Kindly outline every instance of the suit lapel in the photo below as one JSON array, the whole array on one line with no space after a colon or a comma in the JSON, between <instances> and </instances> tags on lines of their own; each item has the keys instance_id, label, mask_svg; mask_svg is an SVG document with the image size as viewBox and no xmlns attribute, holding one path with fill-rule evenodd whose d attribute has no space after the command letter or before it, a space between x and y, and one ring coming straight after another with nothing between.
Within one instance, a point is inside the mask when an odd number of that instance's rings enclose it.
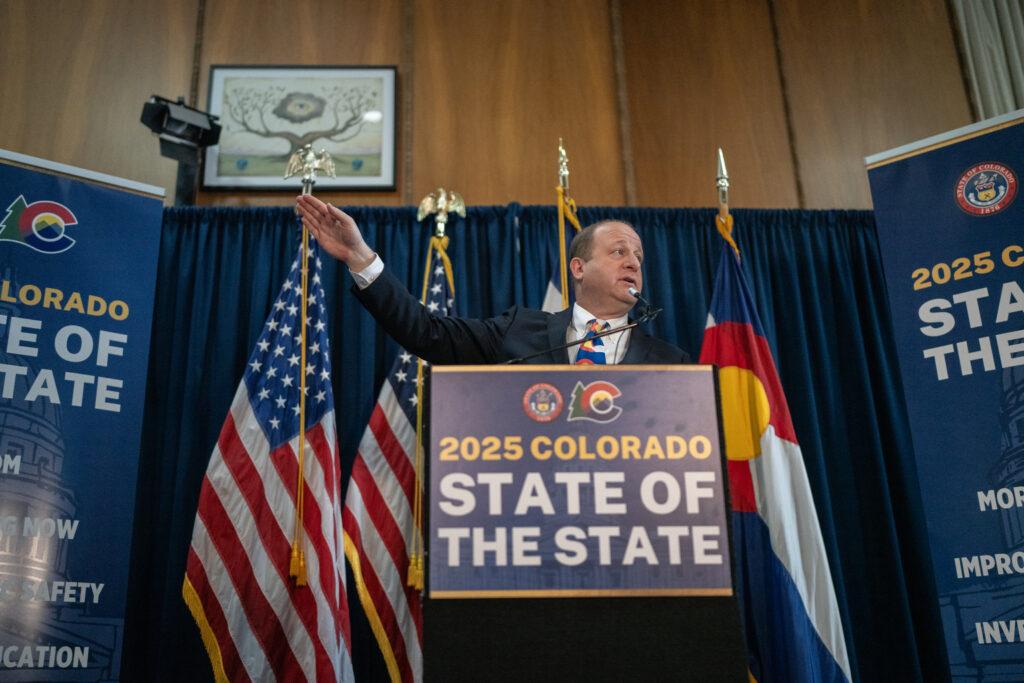
<instances>
[{"instance_id":1,"label":"suit lapel","mask_svg":"<svg viewBox=\"0 0 1024 683\"><path fill-rule=\"evenodd\" d=\"M572 313L573 307L572 306L560 312L551 315L548 320L548 347L553 348L564 345L567 338L567 331L572 319ZM551 352L548 362L556 364L569 364L569 356L566 348Z\"/></svg>"},{"instance_id":2,"label":"suit lapel","mask_svg":"<svg viewBox=\"0 0 1024 683\"><path fill-rule=\"evenodd\" d=\"M622 364L641 364L646 361L652 346L651 339L645 332L638 327L631 329L627 351L622 361Z\"/></svg>"}]
</instances>

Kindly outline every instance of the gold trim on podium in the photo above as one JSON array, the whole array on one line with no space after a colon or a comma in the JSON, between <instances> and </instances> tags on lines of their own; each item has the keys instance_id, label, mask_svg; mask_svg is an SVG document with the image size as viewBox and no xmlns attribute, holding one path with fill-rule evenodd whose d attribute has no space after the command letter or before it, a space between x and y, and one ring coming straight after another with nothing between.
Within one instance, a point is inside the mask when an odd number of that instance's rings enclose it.
<instances>
[{"instance_id":1,"label":"gold trim on podium","mask_svg":"<svg viewBox=\"0 0 1024 683\"><path fill-rule=\"evenodd\" d=\"M617 364L605 365L532 364L531 364L521 365L454 365L432 366L431 370L433 374L479 372L497 372L578 371L590 372L603 371L661 371L712 372L715 366L708 364L652 364L630 365Z\"/></svg>"},{"instance_id":2,"label":"gold trim on podium","mask_svg":"<svg viewBox=\"0 0 1024 683\"><path fill-rule=\"evenodd\" d=\"M728 597L733 595L732 588L691 588L687 589L558 589L544 590L540 589L518 590L455 591L451 590L437 591L430 591L428 596L432 599L514 598L554 598L563 597L567 598L590 597L659 597L672 596L695 597Z\"/></svg>"}]
</instances>

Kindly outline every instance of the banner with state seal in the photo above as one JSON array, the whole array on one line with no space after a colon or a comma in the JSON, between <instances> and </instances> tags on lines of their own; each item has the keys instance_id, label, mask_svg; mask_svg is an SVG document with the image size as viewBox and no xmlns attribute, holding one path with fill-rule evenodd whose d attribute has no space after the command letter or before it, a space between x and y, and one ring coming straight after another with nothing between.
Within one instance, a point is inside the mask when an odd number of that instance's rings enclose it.
<instances>
[{"instance_id":1,"label":"banner with state seal","mask_svg":"<svg viewBox=\"0 0 1024 683\"><path fill-rule=\"evenodd\" d=\"M119 680L138 467L162 211L163 189L0 150L0 681L106 681Z\"/></svg>"},{"instance_id":2,"label":"banner with state seal","mask_svg":"<svg viewBox=\"0 0 1024 683\"><path fill-rule=\"evenodd\" d=\"M899 361L906 401L952 680L1024 680L1024 202L1017 196L1024 165L1024 114L1022 110L866 158Z\"/></svg>"}]
</instances>

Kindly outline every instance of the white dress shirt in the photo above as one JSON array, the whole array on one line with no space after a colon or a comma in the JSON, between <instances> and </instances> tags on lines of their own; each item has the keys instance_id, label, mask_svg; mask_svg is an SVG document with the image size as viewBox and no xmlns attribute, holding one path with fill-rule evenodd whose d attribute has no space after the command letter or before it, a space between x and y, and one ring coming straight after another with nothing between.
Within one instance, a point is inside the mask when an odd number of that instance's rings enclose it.
<instances>
[{"instance_id":1,"label":"white dress shirt","mask_svg":"<svg viewBox=\"0 0 1024 683\"><path fill-rule=\"evenodd\" d=\"M384 270L384 265L382 260L379 256L375 254L375 258L366 268L359 272L349 271L360 290L364 289L370 285Z\"/></svg>"}]
</instances>

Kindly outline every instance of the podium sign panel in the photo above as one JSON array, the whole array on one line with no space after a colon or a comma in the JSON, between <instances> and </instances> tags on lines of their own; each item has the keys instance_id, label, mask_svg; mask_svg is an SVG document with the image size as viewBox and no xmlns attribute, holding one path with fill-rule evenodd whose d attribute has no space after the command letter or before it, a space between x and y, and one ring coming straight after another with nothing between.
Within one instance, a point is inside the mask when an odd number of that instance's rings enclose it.
<instances>
[{"instance_id":1,"label":"podium sign panel","mask_svg":"<svg viewBox=\"0 0 1024 683\"><path fill-rule=\"evenodd\" d=\"M428 594L431 599L632 596L727 596L732 594L724 479L722 468L713 369L709 366L526 366L520 367L433 367L430 421Z\"/></svg>"}]
</instances>

